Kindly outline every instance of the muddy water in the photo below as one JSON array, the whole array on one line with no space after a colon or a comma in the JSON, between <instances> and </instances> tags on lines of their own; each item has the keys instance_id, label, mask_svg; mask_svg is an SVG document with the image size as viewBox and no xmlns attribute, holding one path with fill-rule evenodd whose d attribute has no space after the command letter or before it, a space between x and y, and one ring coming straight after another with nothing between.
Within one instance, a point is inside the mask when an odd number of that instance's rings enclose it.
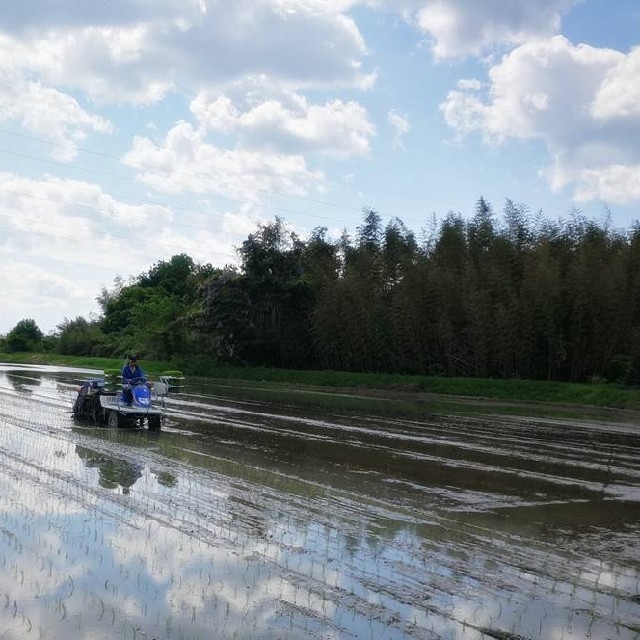
<instances>
[{"instance_id":1,"label":"muddy water","mask_svg":"<svg viewBox=\"0 0 640 640\"><path fill-rule=\"evenodd\" d=\"M640 428L633 424L550 421L511 417L394 417L335 412L316 416L310 410L217 398L205 383L170 401L168 426L160 433L111 430L73 423L69 412L80 371L0 365L0 639L208 639L212 638L291 639L501 639L640 638Z\"/></svg>"}]
</instances>

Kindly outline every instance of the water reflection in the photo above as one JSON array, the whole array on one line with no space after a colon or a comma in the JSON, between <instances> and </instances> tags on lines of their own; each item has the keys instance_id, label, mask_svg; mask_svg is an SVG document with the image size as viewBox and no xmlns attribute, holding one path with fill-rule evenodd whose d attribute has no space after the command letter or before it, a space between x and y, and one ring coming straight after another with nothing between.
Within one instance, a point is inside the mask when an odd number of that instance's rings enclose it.
<instances>
[{"instance_id":1,"label":"water reflection","mask_svg":"<svg viewBox=\"0 0 640 640\"><path fill-rule=\"evenodd\" d=\"M32 393L32 380L21 373L5 372L7 373L0 373L0 385L14 390L21 393Z\"/></svg>"},{"instance_id":2,"label":"water reflection","mask_svg":"<svg viewBox=\"0 0 640 640\"><path fill-rule=\"evenodd\" d=\"M164 471L158 471L151 468L151 473L156 477L159 484L165 487L170 488L175 487L178 481L176 477L171 473Z\"/></svg>"},{"instance_id":3,"label":"water reflection","mask_svg":"<svg viewBox=\"0 0 640 640\"><path fill-rule=\"evenodd\" d=\"M40 370L35 366L27 365L0 365L0 390L15 391L22 394L31 394L38 398L46 398L51 400L68 402L69 394L77 388L77 379L70 378L68 374L61 379L52 372Z\"/></svg>"},{"instance_id":4,"label":"water reflection","mask_svg":"<svg viewBox=\"0 0 640 640\"><path fill-rule=\"evenodd\" d=\"M123 493L128 494L131 488L138 479L142 477L143 465L135 463L122 459L117 459L78 445L75 450L77 454L88 468L97 468L99 471L99 485L108 489L113 489L122 488Z\"/></svg>"},{"instance_id":5,"label":"water reflection","mask_svg":"<svg viewBox=\"0 0 640 640\"><path fill-rule=\"evenodd\" d=\"M525 638L530 639L637 638L640 631L640 553L636 542L640 529L640 444L633 430L514 420L443 418L410 419L350 414L323 415L185 396L173 403L173 426L158 434L73 427L60 390L59 403L34 403L17 392L7 392L0 407L0 571L0 590L10 605L0 610L0 628L8 637L210 638L353 640Z\"/></svg>"}]
</instances>

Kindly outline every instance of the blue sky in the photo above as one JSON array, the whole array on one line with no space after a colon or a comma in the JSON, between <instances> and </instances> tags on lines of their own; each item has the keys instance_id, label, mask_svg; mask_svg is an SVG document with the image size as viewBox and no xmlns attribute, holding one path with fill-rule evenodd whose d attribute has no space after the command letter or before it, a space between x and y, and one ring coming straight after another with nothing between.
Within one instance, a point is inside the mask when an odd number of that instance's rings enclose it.
<instances>
[{"instance_id":1,"label":"blue sky","mask_svg":"<svg viewBox=\"0 0 640 640\"><path fill-rule=\"evenodd\" d=\"M235 249L258 224L280 216L302 237L321 225L336 239L344 229L354 234L365 206L377 209L385 221L397 216L418 235L451 211L470 216L480 195L490 202L499 217L507 197L555 220L576 209L601 222L609 210L613 226L627 230L640 216L640 1L623 0L235 0L115 0L106 4L75 0L23 0L2 8L0 27L0 334L8 331L22 318L34 318L45 334L65 319L97 313L96 296L118 276L126 280L179 252L218 266L237 262Z\"/></svg>"}]
</instances>

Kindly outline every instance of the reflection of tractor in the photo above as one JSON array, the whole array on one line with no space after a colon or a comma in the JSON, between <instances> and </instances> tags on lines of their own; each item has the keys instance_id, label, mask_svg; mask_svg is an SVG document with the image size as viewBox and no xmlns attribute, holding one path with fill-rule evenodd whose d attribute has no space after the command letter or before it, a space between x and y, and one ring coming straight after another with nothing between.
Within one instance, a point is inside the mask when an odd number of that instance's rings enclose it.
<instances>
[{"instance_id":1,"label":"reflection of tractor","mask_svg":"<svg viewBox=\"0 0 640 640\"><path fill-rule=\"evenodd\" d=\"M146 420L149 431L159 431L166 411L165 398L169 392L179 390L178 382L181 378L178 372L161 375L160 381L150 385L144 377L133 380L121 390L117 389L113 379L116 374L107 372L104 378L98 378L83 380L72 409L73 417L78 420L89 420L96 424L112 427L143 427Z\"/></svg>"},{"instance_id":2,"label":"reflection of tractor","mask_svg":"<svg viewBox=\"0 0 640 640\"><path fill-rule=\"evenodd\" d=\"M108 489L116 489L121 486L124 494L128 494L131 488L143 474L144 466L137 463L133 463L123 459L114 458L84 447L77 445L76 452L88 468L97 468L99 471L99 485Z\"/></svg>"}]
</instances>

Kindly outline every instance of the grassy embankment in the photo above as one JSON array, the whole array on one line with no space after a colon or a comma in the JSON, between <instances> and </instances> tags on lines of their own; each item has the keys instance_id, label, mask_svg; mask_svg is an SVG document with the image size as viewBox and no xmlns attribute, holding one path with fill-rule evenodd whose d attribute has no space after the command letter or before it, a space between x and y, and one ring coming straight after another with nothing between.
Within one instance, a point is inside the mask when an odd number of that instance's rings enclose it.
<instances>
[{"instance_id":1,"label":"grassy embankment","mask_svg":"<svg viewBox=\"0 0 640 640\"><path fill-rule=\"evenodd\" d=\"M490 402L484 409L513 412L515 408L508 403L527 404L516 413L553 413L553 409L536 410L536 404L556 406L558 416L567 413L584 413L584 407L613 408L640 411L640 390L623 388L614 384L585 384L539 381L433 377L389 374L370 374L324 371L300 371L260 368L249 368L222 366L207 360L198 358L168 362L143 361L142 366L152 378L165 370L181 370L202 388L206 388L215 394L235 397L329 404L346 408L361 408L374 405L381 407L391 400L404 405L407 410L425 410L424 402L428 400L430 410L450 410L453 404L473 412L471 407L475 401ZM0 362L51 364L102 370L122 367L121 359L64 356L53 354L0 354Z\"/></svg>"}]
</instances>

